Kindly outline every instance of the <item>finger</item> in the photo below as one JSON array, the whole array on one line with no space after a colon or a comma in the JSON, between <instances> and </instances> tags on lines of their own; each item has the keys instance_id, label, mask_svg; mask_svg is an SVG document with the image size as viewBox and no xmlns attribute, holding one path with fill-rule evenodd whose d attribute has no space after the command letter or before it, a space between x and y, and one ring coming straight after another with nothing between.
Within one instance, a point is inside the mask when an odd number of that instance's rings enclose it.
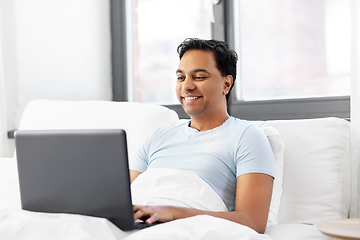
<instances>
[{"instance_id":1,"label":"finger","mask_svg":"<svg viewBox=\"0 0 360 240\"><path fill-rule=\"evenodd\" d=\"M134 217L135 221L137 219L145 218L151 216L153 212L152 212L150 208L146 207L138 209L135 213L134 211Z\"/></svg>"},{"instance_id":2,"label":"finger","mask_svg":"<svg viewBox=\"0 0 360 240\"><path fill-rule=\"evenodd\" d=\"M153 215L149 217L146 221L147 224L151 224L159 220L159 215L156 213L153 214Z\"/></svg>"},{"instance_id":3,"label":"finger","mask_svg":"<svg viewBox=\"0 0 360 240\"><path fill-rule=\"evenodd\" d=\"M143 205L133 205L133 212L135 212L139 210L140 209L142 209L147 207L149 206Z\"/></svg>"}]
</instances>

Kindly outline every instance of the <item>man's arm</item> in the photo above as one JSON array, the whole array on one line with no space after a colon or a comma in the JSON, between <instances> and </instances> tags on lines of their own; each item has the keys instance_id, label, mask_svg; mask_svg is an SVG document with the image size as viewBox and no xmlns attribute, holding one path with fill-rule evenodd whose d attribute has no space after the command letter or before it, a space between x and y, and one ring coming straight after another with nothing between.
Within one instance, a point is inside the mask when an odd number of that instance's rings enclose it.
<instances>
[{"instance_id":1,"label":"man's arm","mask_svg":"<svg viewBox=\"0 0 360 240\"><path fill-rule=\"evenodd\" d=\"M135 170L131 170L129 171L130 173L130 183L131 183L143 172L140 172Z\"/></svg>"},{"instance_id":2,"label":"man's arm","mask_svg":"<svg viewBox=\"0 0 360 240\"><path fill-rule=\"evenodd\" d=\"M273 177L266 174L258 173L250 173L242 175L237 178L236 196L235 203L235 211L227 212L218 212L204 211L195 209L166 206L140 206L138 205L134 206L134 219L142 219L145 217L150 217L145 221L150 224L157 221L165 222L177 219L189 217L197 215L209 215L229 220L249 227L260 233L264 233L266 228L272 192L273 181Z\"/></svg>"}]
</instances>

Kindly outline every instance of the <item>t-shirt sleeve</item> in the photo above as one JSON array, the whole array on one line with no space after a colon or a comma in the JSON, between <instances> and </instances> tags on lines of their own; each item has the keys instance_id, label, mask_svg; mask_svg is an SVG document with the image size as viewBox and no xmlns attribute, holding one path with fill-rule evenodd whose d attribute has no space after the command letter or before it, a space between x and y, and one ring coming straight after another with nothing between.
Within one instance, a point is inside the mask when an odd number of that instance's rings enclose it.
<instances>
[{"instance_id":1,"label":"t-shirt sleeve","mask_svg":"<svg viewBox=\"0 0 360 240\"><path fill-rule=\"evenodd\" d=\"M133 159L129 164L129 169L137 171L142 172L146 171L147 168L149 163L149 152L151 140L152 137L154 132L153 132L146 136L145 138L137 150L135 155Z\"/></svg>"},{"instance_id":2,"label":"t-shirt sleeve","mask_svg":"<svg viewBox=\"0 0 360 240\"><path fill-rule=\"evenodd\" d=\"M267 174L274 177L274 157L272 149L270 144L266 136L261 129L260 129L255 125L250 125L244 132L239 142L237 147L236 158L236 177L248 173L262 173Z\"/></svg>"}]
</instances>

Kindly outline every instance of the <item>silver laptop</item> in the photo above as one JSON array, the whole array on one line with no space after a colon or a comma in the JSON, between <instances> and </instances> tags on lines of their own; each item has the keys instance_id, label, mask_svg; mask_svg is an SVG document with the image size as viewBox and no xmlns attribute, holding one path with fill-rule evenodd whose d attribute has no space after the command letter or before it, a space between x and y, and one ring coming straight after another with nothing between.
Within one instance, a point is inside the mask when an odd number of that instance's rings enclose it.
<instances>
[{"instance_id":1,"label":"silver laptop","mask_svg":"<svg viewBox=\"0 0 360 240\"><path fill-rule=\"evenodd\" d=\"M127 149L125 130L34 130L30 131L20 130L15 133L19 177L22 209L31 211L51 213L68 213L107 218L122 230L129 230L148 226L145 224L134 224L133 211L131 199Z\"/></svg>"}]
</instances>

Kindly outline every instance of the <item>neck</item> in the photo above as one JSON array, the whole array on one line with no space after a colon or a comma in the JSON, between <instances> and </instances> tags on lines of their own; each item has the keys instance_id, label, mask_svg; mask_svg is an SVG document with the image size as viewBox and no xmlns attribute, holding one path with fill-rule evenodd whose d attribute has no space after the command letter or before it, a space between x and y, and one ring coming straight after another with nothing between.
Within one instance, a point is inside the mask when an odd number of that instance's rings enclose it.
<instances>
[{"instance_id":1,"label":"neck","mask_svg":"<svg viewBox=\"0 0 360 240\"><path fill-rule=\"evenodd\" d=\"M227 112L224 114L220 114L215 117L209 118L210 117L203 118L195 116L192 116L191 119L190 127L196 129L201 132L201 131L205 131L213 129L222 125L229 117L228 113Z\"/></svg>"}]
</instances>

